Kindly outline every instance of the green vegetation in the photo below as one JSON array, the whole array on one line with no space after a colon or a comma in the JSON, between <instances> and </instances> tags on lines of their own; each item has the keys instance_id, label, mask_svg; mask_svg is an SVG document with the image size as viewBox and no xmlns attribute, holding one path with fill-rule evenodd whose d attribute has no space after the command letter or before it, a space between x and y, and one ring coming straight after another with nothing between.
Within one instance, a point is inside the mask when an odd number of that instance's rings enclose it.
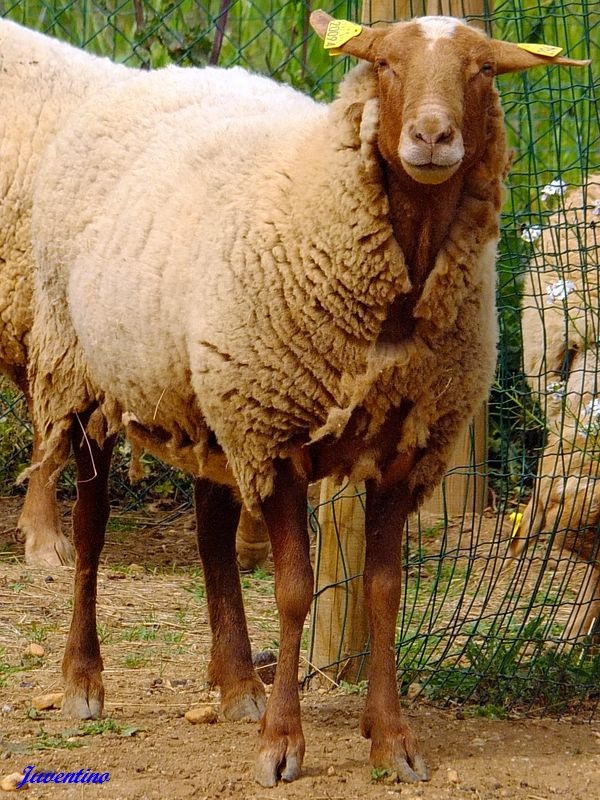
<instances>
[{"instance_id":1,"label":"green vegetation","mask_svg":"<svg viewBox=\"0 0 600 800\"><path fill-rule=\"evenodd\" d=\"M28 640L32 642L40 643L44 642L49 633L54 632L58 629L58 625L56 623L50 624L42 624L32 621L24 632Z\"/></svg>"},{"instance_id":2,"label":"green vegetation","mask_svg":"<svg viewBox=\"0 0 600 800\"><path fill-rule=\"evenodd\" d=\"M561 650L548 643L546 626L543 618L539 617L529 622L522 630L515 632L508 627L494 624L486 631L480 630L485 626L477 625L458 656L427 664L423 669L402 675L402 685L417 679L423 686L423 695L434 702L475 704L469 713L500 718L510 709L544 708L547 712L561 713L577 702L598 700L600 696L600 656L589 643Z\"/></svg>"},{"instance_id":3,"label":"green vegetation","mask_svg":"<svg viewBox=\"0 0 600 800\"><path fill-rule=\"evenodd\" d=\"M311 35L308 22L310 4L297 0L278 2L274 0L237 0L224 12L220 0L154 0L150 3L133 0L129 2L88 0L72 3L43 0L21 0L21 2L0 2L0 14L101 55L136 67L154 68L173 63L189 66L199 66L211 63L226 66L238 64L269 75L322 97L329 97L345 69L344 60L331 58L323 49L319 40ZM337 1L323 4L333 13L343 17L356 16L358 3Z\"/></svg>"},{"instance_id":4,"label":"green vegetation","mask_svg":"<svg viewBox=\"0 0 600 800\"><path fill-rule=\"evenodd\" d=\"M342 679L339 683L340 689L345 693L350 695L354 695L365 696L367 692L368 686L368 681L364 680L360 681L356 684L347 682Z\"/></svg>"},{"instance_id":5,"label":"green vegetation","mask_svg":"<svg viewBox=\"0 0 600 800\"><path fill-rule=\"evenodd\" d=\"M129 669L138 669L144 666L148 663L148 658L143 655L133 653L125 656L122 660L123 666Z\"/></svg>"},{"instance_id":6,"label":"green vegetation","mask_svg":"<svg viewBox=\"0 0 600 800\"><path fill-rule=\"evenodd\" d=\"M31 447L31 429L29 424L25 400L19 391L4 377L0 376L0 491L4 494L8 494L14 491L14 483L18 475L29 463Z\"/></svg>"},{"instance_id":7,"label":"green vegetation","mask_svg":"<svg viewBox=\"0 0 600 800\"><path fill-rule=\"evenodd\" d=\"M373 767L371 770L371 780L376 783L384 782L389 779L393 779L392 778L394 774L391 769L381 768L377 768Z\"/></svg>"},{"instance_id":8,"label":"green vegetation","mask_svg":"<svg viewBox=\"0 0 600 800\"><path fill-rule=\"evenodd\" d=\"M272 574L259 567L251 573L241 575L241 583L243 589L266 595L273 596L274 590L274 579Z\"/></svg>"},{"instance_id":9,"label":"green vegetation","mask_svg":"<svg viewBox=\"0 0 600 800\"><path fill-rule=\"evenodd\" d=\"M131 642L139 641L142 642L154 641L157 639L158 631L158 626L142 625L126 629L123 633L123 640Z\"/></svg>"},{"instance_id":10,"label":"green vegetation","mask_svg":"<svg viewBox=\"0 0 600 800\"><path fill-rule=\"evenodd\" d=\"M50 734L42 726L36 735L35 740L31 742L25 742L18 747L19 751L32 751L62 749L75 749L85 746L84 737L111 734L126 738L133 736L142 729L132 725L122 725L109 718L83 724L75 728L67 729L57 734Z\"/></svg>"},{"instance_id":11,"label":"green vegetation","mask_svg":"<svg viewBox=\"0 0 600 800\"><path fill-rule=\"evenodd\" d=\"M6 652L4 647L0 647L0 689L8 685L8 676L16 673L20 671L21 667L10 664L6 656Z\"/></svg>"},{"instance_id":12,"label":"green vegetation","mask_svg":"<svg viewBox=\"0 0 600 800\"><path fill-rule=\"evenodd\" d=\"M194 581L191 585L185 587L185 591L186 591L191 595L195 602L202 606L204 606L206 602L205 597L205 589L204 585L198 582Z\"/></svg>"}]
</instances>

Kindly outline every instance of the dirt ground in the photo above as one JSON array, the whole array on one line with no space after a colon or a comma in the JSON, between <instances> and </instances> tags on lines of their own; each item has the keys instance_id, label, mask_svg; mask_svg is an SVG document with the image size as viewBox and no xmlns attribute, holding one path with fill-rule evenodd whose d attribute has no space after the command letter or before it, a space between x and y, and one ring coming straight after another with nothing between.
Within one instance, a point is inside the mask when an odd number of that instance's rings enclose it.
<instances>
[{"instance_id":1,"label":"dirt ground","mask_svg":"<svg viewBox=\"0 0 600 800\"><path fill-rule=\"evenodd\" d=\"M406 705L406 712L432 771L427 784L409 785L374 781L367 765L369 746L357 730L363 697L340 690L310 689L301 696L307 749L302 778L266 791L252 780L252 766L258 743L256 725L219 720L212 725L191 725L182 715L199 704L218 706L218 698L204 684L210 635L189 514L173 520L158 508L144 518L117 519L111 526L99 584L99 629L105 665L106 719L86 724L62 719L58 710L35 712L30 702L40 694L61 690L60 661L69 621L72 569L62 568L53 572L24 566L22 545L13 539L18 502L0 499L0 778L34 764L36 771L76 771L83 769L110 773L110 780L102 785L31 785L26 796L41 797L182 800L186 798L264 798L296 800L350 800L354 798L513 798L517 800L598 800L600 796L600 719L487 719L470 717L468 710L443 711L421 702ZM242 579L254 651L275 648L278 635L269 569L264 573ZM31 643L43 647L43 655L29 652Z\"/></svg>"}]
</instances>

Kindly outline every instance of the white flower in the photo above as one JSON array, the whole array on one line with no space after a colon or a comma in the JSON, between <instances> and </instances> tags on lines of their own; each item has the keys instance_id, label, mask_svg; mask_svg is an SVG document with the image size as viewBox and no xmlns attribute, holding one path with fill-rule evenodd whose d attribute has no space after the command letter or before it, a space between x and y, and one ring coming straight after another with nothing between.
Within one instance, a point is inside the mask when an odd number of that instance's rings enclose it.
<instances>
[{"instance_id":1,"label":"white flower","mask_svg":"<svg viewBox=\"0 0 600 800\"><path fill-rule=\"evenodd\" d=\"M561 179L555 179L545 186L543 188L540 195L541 202L545 202L550 196L563 196L568 185L566 182Z\"/></svg>"},{"instance_id":2,"label":"white flower","mask_svg":"<svg viewBox=\"0 0 600 800\"><path fill-rule=\"evenodd\" d=\"M558 381L550 382L546 387L546 392L551 394L553 400L560 400L565 396L566 392L566 382L561 380L562 381Z\"/></svg>"},{"instance_id":3,"label":"white flower","mask_svg":"<svg viewBox=\"0 0 600 800\"><path fill-rule=\"evenodd\" d=\"M584 407L581 415L583 420L587 420L587 423L579 426L582 431L586 434L592 432L596 434L600 433L600 398L594 398Z\"/></svg>"},{"instance_id":4,"label":"white flower","mask_svg":"<svg viewBox=\"0 0 600 800\"><path fill-rule=\"evenodd\" d=\"M600 199L596 199L593 206L592 213L591 211L592 216L600 216Z\"/></svg>"},{"instance_id":5,"label":"white flower","mask_svg":"<svg viewBox=\"0 0 600 800\"><path fill-rule=\"evenodd\" d=\"M536 241L540 237L542 230L540 226L532 226L528 227L524 227L521 233L521 239L527 242L532 243Z\"/></svg>"},{"instance_id":6,"label":"white flower","mask_svg":"<svg viewBox=\"0 0 600 800\"><path fill-rule=\"evenodd\" d=\"M549 305L551 305L557 300L564 300L576 287L572 281L559 280L551 284L549 284L546 289L547 299Z\"/></svg>"}]
</instances>

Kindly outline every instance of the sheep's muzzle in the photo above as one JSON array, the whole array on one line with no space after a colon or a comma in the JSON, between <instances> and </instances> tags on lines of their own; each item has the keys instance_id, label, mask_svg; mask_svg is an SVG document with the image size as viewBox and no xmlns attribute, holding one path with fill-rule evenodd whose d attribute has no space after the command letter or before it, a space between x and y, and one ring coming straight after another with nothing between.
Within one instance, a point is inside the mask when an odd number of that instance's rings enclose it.
<instances>
[{"instance_id":1,"label":"sheep's muzzle","mask_svg":"<svg viewBox=\"0 0 600 800\"><path fill-rule=\"evenodd\" d=\"M440 184L450 178L461 165L464 154L463 139L459 128L444 111L428 110L403 125L398 152L403 167L412 179L423 184Z\"/></svg>"}]
</instances>

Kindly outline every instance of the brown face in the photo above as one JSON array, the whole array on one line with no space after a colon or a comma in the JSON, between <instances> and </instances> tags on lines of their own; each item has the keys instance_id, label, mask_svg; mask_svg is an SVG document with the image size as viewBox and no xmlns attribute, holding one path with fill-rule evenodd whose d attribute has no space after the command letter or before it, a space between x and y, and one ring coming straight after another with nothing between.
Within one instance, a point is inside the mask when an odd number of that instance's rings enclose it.
<instances>
[{"instance_id":1,"label":"brown face","mask_svg":"<svg viewBox=\"0 0 600 800\"><path fill-rule=\"evenodd\" d=\"M379 144L382 155L394 170L402 169L414 180L423 184L441 184L464 166L468 166L479 156L485 142L486 118L487 110L494 100L493 80L496 64L492 47L483 35L452 19L433 17L389 29L389 33L379 41L375 63L379 84L380 114Z\"/></svg>"},{"instance_id":2,"label":"brown face","mask_svg":"<svg viewBox=\"0 0 600 800\"><path fill-rule=\"evenodd\" d=\"M494 75L546 65L583 66L589 62L557 57L550 58L527 52L514 44L491 39L454 18L432 16L399 23L386 28L365 28L340 47L341 52L373 62L378 77L380 109L379 124L379 145L382 154L392 169L406 174L421 184L442 184L461 169L473 164L483 153L488 133L488 114L497 114L497 104L493 81ZM322 10L311 13L311 25L322 39L332 18Z\"/></svg>"}]
</instances>

